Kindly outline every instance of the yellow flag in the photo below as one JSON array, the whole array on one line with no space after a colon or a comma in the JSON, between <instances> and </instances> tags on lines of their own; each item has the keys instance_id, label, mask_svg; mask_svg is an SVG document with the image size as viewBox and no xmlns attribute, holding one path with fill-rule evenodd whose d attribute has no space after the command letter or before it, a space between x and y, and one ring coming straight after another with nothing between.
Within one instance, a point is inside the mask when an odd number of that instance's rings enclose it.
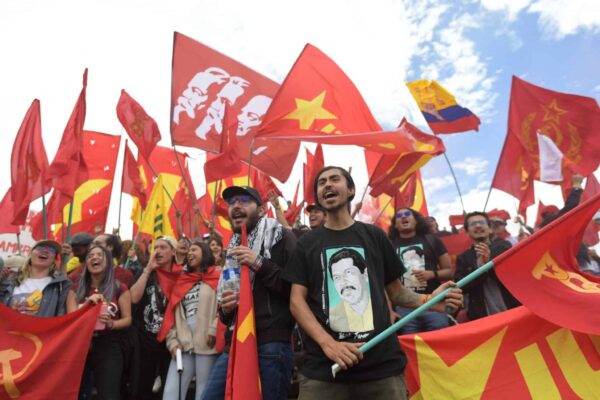
<instances>
[{"instance_id":1,"label":"yellow flag","mask_svg":"<svg viewBox=\"0 0 600 400\"><path fill-rule=\"evenodd\" d=\"M171 227L168 212L171 205L171 201L165 190L165 187L163 183L163 176L159 175L151 194L147 207L144 212L142 222L139 228L142 233L150 234L154 238L162 235L175 236Z\"/></svg>"}]
</instances>

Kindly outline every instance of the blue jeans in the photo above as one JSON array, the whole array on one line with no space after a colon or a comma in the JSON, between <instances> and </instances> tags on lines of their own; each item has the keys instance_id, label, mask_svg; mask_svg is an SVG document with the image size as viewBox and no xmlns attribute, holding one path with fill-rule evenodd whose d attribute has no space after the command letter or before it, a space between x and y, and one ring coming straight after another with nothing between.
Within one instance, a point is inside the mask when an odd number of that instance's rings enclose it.
<instances>
[{"instance_id":1,"label":"blue jeans","mask_svg":"<svg viewBox=\"0 0 600 400\"><path fill-rule=\"evenodd\" d=\"M442 313L431 311L425 311L402 327L398 332L398 335L411 334L436 330L444 328L449 326L449 321L447 316ZM395 311L401 316L404 317L414 310L401 307L396 307Z\"/></svg>"},{"instance_id":2,"label":"blue jeans","mask_svg":"<svg viewBox=\"0 0 600 400\"><path fill-rule=\"evenodd\" d=\"M258 346L259 364L259 371L260 375L263 400L279 400L287 398L287 390L291 380L293 365L293 356L290 342L272 342ZM209 380L202 396L202 400L222 400L225 396L225 391L229 353L222 353L216 361L213 367Z\"/></svg>"}]
</instances>

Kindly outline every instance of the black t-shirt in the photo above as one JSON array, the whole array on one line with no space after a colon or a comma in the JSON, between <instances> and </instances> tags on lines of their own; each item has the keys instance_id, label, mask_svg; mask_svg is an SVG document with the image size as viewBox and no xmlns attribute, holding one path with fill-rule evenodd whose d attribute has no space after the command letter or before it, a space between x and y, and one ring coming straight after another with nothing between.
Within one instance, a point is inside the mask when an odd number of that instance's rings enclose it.
<instances>
[{"instance_id":1,"label":"black t-shirt","mask_svg":"<svg viewBox=\"0 0 600 400\"><path fill-rule=\"evenodd\" d=\"M139 327L139 331L142 333L141 337L145 344L152 344L156 343L156 336L160 329L163 320L167 302L168 301L160 286L156 272L152 272L149 277L140 302L136 304L134 316L134 323Z\"/></svg>"},{"instance_id":2,"label":"black t-shirt","mask_svg":"<svg viewBox=\"0 0 600 400\"><path fill-rule=\"evenodd\" d=\"M428 280L426 284L421 283L411 274L415 270L425 270L434 271L438 269L438 257L447 253L447 249L441 240L433 235L418 235L411 238L397 238L393 241L393 245L401 262L402 262L406 270L405 274L402 277L402 283L407 288L421 294L431 294L440 285L440 281L435 278Z\"/></svg>"},{"instance_id":3,"label":"black t-shirt","mask_svg":"<svg viewBox=\"0 0 600 400\"><path fill-rule=\"evenodd\" d=\"M400 277L404 270L389 240L379 228L356 221L351 227L337 232L321 226L302 236L298 243L293 257L283 273L283 278L291 282L308 288L307 303L320 324L336 341L357 342L367 342L390 325L390 317L385 295L385 285ZM403 373L406 358L399 345L396 335L392 335L364 354L364 359L358 364L346 371L341 371L335 380L340 382L377 380ZM332 361L328 359L316 342L306 335L306 356L302 372L308 378L326 381L333 381L331 370Z\"/></svg>"}]
</instances>

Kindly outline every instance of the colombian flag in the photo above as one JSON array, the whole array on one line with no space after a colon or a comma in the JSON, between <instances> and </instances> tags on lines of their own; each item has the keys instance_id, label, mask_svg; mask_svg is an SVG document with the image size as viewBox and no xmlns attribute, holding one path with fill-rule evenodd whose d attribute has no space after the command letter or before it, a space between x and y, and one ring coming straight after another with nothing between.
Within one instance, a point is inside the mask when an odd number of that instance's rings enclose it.
<instances>
[{"instance_id":1,"label":"colombian flag","mask_svg":"<svg viewBox=\"0 0 600 400\"><path fill-rule=\"evenodd\" d=\"M418 105L432 131L436 134L453 133L463 132L471 130L478 130L480 123L479 118L468 109L459 105L456 101L455 97L437 82L434 80L419 80L407 83L407 86Z\"/></svg>"}]
</instances>

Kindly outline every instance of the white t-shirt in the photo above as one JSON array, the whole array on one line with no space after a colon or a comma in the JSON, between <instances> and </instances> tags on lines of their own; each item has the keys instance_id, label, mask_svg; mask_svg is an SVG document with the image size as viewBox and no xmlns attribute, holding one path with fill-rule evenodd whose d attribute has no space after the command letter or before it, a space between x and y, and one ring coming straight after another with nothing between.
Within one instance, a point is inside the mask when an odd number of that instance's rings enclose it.
<instances>
[{"instance_id":1,"label":"white t-shirt","mask_svg":"<svg viewBox=\"0 0 600 400\"><path fill-rule=\"evenodd\" d=\"M19 286L15 287L9 304L11 308L23 314L36 315L39 310L42 298L43 289L51 282L52 277L46 277L44 278L28 278Z\"/></svg>"}]
</instances>

